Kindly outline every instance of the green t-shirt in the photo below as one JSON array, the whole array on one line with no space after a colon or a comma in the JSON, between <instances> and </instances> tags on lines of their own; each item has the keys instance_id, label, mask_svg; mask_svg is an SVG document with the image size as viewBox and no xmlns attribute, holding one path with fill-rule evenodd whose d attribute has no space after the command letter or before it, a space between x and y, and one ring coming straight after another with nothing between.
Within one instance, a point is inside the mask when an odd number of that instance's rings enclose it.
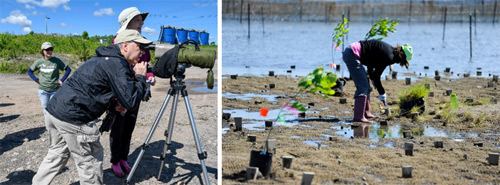
<instances>
[{"instance_id":1,"label":"green t-shirt","mask_svg":"<svg viewBox=\"0 0 500 185\"><path fill-rule=\"evenodd\" d=\"M59 59L55 57L51 57L51 59L49 60L45 60L45 58L41 58L36 60L30 67L32 71L40 70L39 71L39 89L47 91L54 91L58 89L59 87L59 70L63 70L68 66Z\"/></svg>"}]
</instances>

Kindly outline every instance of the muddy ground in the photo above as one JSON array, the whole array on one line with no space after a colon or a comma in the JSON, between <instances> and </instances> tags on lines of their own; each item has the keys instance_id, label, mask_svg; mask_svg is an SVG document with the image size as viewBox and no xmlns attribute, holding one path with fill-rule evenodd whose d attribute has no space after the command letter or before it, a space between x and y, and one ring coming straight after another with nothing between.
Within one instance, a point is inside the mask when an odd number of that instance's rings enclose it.
<instances>
[{"instance_id":1,"label":"muddy ground","mask_svg":"<svg viewBox=\"0 0 500 185\"><path fill-rule=\"evenodd\" d=\"M271 173L269 177L249 181L245 181L245 173L249 163L251 150L262 150L269 131L245 130L236 133L233 126L223 137L223 184L296 184L301 181L303 172L315 172L313 184L496 184L500 183L500 165L489 165L487 158L490 152L500 153L500 104L493 103L500 98L499 82L487 83L492 81L491 75L481 78L442 78L438 81L434 79L405 74L419 79L419 83L429 83L434 97L426 97L426 112L414 118L398 115L398 92L407 86L403 77L398 80L389 79L383 81L392 115L388 117L381 103L376 97L378 93L372 91L371 112L382 117L372 125L362 125L355 123L353 128L352 118L354 85L352 81L348 81L344 90L345 96L331 96L324 98L318 94L298 93L297 85L300 78L283 75L272 77L238 76L236 80L227 76L223 76L223 112L230 113L236 109L245 109L249 112L259 112L260 108L278 109L297 100L309 108L304 119L291 116L284 125L300 122L299 125L274 127L269 138L277 141L276 151L272 160ZM402 137L396 138L381 134L378 140L369 139L369 129L383 121L388 121L388 126L379 126L381 128L399 125L411 131L412 136L407 138ZM452 132L468 134L452 137L429 137L420 135L418 131L429 127L448 130ZM264 98L258 97L247 100L239 99L238 95L249 93L276 95L275 101L268 101ZM450 111L449 104L450 97L445 92L450 89L459 96L459 109ZM402 178L402 166L413 166L412 178ZM405 156L404 142L414 143L413 156ZM283 168L282 156L293 156L291 169ZM229 120L223 120L223 127L227 128L234 123L233 114ZM257 136L256 142L246 142L249 133ZM434 148L434 141L443 141L444 148ZM229 92L237 94L228 99L224 94ZM347 98L347 104L339 104L340 98ZM243 117L243 124L255 120ZM306 144L303 140L317 140L312 144ZM473 98L473 103L464 103L469 98ZM276 88L268 88L271 83L276 84ZM474 143L483 143L482 147L475 146ZM315 143L323 145L319 150ZM275 118L264 118L273 122ZM260 129L265 128L262 120ZM391 133L396 136L404 133ZM345 138L344 134L354 136Z\"/></svg>"},{"instance_id":2,"label":"muddy ground","mask_svg":"<svg viewBox=\"0 0 500 185\"><path fill-rule=\"evenodd\" d=\"M31 180L38 168L49 147L48 133L45 128L43 115L38 93L38 86L27 75L5 74L0 74L0 184L31 184ZM197 155L197 151L183 97L179 96L177 111L170 150L167 154L160 181L156 180L160 166L159 157L163 149L165 139L164 132L168 127L168 122L173 99L171 98L166 110L149 143L149 147L145 152L132 179L132 184L175 184L182 182L189 184L199 184L204 181L200 164ZM188 89L189 98L202 148L209 155L205 161L210 181L214 185L217 181L217 115L217 91L206 91L206 85L202 85L206 77L206 69L193 68L187 68L185 81ZM158 79L157 84L152 89L152 98L147 102L142 102L132 140L130 154L128 163L132 166L140 152L141 146L145 141L165 99L169 88L169 79ZM100 139L104 149L104 160L103 164L105 184L122 184L125 178L118 178L114 176L110 165L109 132L105 132ZM73 160L71 158L67 165L55 178L52 184L79 184L78 174ZM217 77L216 66L214 76ZM202 89L197 91L192 89Z\"/></svg>"}]
</instances>

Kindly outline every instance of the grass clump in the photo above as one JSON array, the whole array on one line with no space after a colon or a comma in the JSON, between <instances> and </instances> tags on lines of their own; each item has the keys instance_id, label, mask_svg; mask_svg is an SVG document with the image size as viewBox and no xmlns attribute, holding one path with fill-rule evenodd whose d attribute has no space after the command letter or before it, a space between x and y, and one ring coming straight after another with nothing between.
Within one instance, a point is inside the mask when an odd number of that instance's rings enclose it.
<instances>
[{"instance_id":1,"label":"grass clump","mask_svg":"<svg viewBox=\"0 0 500 185\"><path fill-rule=\"evenodd\" d=\"M426 97L429 93L429 89L426 88L424 84L425 83L419 83L417 84L416 84L399 92L398 96L400 101L400 104L404 102L407 102L412 100Z\"/></svg>"}]
</instances>

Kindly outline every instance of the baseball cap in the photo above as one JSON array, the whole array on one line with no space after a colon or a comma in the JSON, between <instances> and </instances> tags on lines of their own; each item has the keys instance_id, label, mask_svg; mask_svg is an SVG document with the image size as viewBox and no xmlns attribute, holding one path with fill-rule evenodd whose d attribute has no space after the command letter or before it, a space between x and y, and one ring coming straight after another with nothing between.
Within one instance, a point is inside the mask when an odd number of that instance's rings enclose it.
<instances>
[{"instance_id":1,"label":"baseball cap","mask_svg":"<svg viewBox=\"0 0 500 185\"><path fill-rule=\"evenodd\" d=\"M49 48L53 48L52 44L49 42L44 42L41 46L41 50L48 49Z\"/></svg>"},{"instance_id":2,"label":"baseball cap","mask_svg":"<svg viewBox=\"0 0 500 185\"><path fill-rule=\"evenodd\" d=\"M121 27L120 28L117 32L118 33L126 29L129 23L135 16L140 15L142 16L143 21L145 20L149 13L150 12L146 12L142 13L135 7L129 7L131 8L124 9L120 14L118 18L118 22L119 22Z\"/></svg>"},{"instance_id":3,"label":"baseball cap","mask_svg":"<svg viewBox=\"0 0 500 185\"><path fill-rule=\"evenodd\" d=\"M143 44L150 44L153 42L151 41L146 39L136 30L130 29L126 29L120 32L119 32L114 41L116 45L117 44L130 41L132 41L137 42Z\"/></svg>"}]
</instances>

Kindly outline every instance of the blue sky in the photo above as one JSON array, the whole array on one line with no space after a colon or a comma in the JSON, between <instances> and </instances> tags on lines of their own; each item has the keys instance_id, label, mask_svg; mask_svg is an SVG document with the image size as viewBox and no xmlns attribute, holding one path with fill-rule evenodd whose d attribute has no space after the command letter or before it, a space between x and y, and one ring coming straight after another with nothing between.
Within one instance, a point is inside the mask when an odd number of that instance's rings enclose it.
<instances>
[{"instance_id":1,"label":"blue sky","mask_svg":"<svg viewBox=\"0 0 500 185\"><path fill-rule=\"evenodd\" d=\"M0 32L20 35L27 34L31 31L38 33L45 33L46 29L45 16L50 17L47 21L48 33L54 33L66 35L73 34L81 35L85 31L89 32L89 36L100 35L114 35L119 28L118 17L121 11L129 7L136 7L142 12L150 12L144 23L142 34L150 40L158 40L161 25L180 27L188 29L205 30L209 33L209 42L217 42L217 0L0 0Z\"/></svg>"}]
</instances>

